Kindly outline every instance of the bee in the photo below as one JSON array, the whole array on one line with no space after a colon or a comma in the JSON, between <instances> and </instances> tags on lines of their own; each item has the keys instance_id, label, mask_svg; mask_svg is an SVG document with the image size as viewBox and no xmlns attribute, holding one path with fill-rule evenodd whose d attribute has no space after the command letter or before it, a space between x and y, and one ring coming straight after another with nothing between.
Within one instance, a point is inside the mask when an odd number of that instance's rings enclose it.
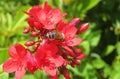
<instances>
[{"instance_id":1,"label":"bee","mask_svg":"<svg viewBox=\"0 0 120 79\"><path fill-rule=\"evenodd\" d=\"M64 34L57 31L58 30L54 30L52 31L51 31L46 34L46 38L58 40L64 40Z\"/></svg>"}]
</instances>

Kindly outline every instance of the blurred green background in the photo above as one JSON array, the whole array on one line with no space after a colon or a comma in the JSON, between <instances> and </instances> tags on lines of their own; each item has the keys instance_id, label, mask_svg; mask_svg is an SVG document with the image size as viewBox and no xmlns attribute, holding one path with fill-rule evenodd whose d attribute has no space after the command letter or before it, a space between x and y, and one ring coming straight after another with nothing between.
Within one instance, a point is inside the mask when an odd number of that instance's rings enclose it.
<instances>
[{"instance_id":1,"label":"blurred green background","mask_svg":"<svg viewBox=\"0 0 120 79\"><path fill-rule=\"evenodd\" d=\"M77 47L80 47L87 56L84 60L81 61L81 65L77 67L73 68L69 67L71 79L120 79L120 0L48 0L48 3L53 7L59 7L62 11L63 12L67 12L68 15L65 19L69 21L73 18L77 17L81 18L81 22L79 23L78 28L82 23L86 22L90 22L90 26L88 30L85 32L77 36L83 38L84 41ZM0 0L0 65L1 63L0 70L0 79L15 79L13 74L8 74L2 71L2 67L3 62L9 58L8 51L9 46L18 43L24 44L26 40L30 39L29 35L24 35L23 32L24 28L28 25L26 21L27 16L22 12L25 11L29 10L31 6L37 5L39 4L43 5L43 3L47 0ZM51 79L44 73L46 72L41 71L37 70L34 75L27 72L23 79ZM64 79L62 75L61 76L60 74L59 79Z\"/></svg>"}]
</instances>

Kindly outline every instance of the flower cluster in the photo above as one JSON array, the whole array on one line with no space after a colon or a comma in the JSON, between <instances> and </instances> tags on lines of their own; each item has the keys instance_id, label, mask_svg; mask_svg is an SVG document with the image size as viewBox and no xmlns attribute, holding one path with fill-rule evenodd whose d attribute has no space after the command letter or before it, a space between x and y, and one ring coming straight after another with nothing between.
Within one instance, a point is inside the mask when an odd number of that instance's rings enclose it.
<instances>
[{"instance_id":1,"label":"flower cluster","mask_svg":"<svg viewBox=\"0 0 120 79\"><path fill-rule=\"evenodd\" d=\"M78 34L80 34L83 32L89 27L89 23L85 23L80 26L81 27L77 29L76 26L80 21L80 19L79 18L75 18L69 22L63 21L62 18L66 16L66 13L62 14L63 13L59 10L61 9L55 8L53 9L46 1L43 7L39 5L37 6L32 7L29 11L30 12L24 12L29 16L27 20L27 21L29 25L23 32L25 34L29 33L34 37L38 39L36 40L31 40L26 42L25 44L26 48L20 44L17 44L9 48L9 54L11 58L6 61L3 65L3 70L8 73L15 72L15 75L16 79L21 79L25 73L27 68L31 73L34 73L37 69L43 70L53 79L58 79L58 76L57 71L59 71L59 73L63 74L66 79L70 79L69 73L67 68L65 67L68 65L72 66L73 67L80 64L79 60L83 59L85 56L81 49L77 48L73 48L82 42L82 39L80 38L76 38L77 33ZM31 46L35 49L33 50L32 50L27 47Z\"/></svg>"}]
</instances>

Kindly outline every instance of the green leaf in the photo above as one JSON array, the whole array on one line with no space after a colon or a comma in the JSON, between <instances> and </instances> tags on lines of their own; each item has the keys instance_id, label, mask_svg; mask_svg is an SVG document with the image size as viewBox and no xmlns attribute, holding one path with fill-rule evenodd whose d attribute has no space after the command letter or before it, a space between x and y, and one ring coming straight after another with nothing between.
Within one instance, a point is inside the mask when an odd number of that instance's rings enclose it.
<instances>
[{"instance_id":1,"label":"green leaf","mask_svg":"<svg viewBox=\"0 0 120 79\"><path fill-rule=\"evenodd\" d=\"M14 31L19 27L20 27L23 22L24 22L27 17L27 15L23 13L25 12L23 11L28 11L26 10L30 9L30 6L25 6L27 7L22 7L17 13L13 22L11 26L13 27L9 28Z\"/></svg>"},{"instance_id":2,"label":"green leaf","mask_svg":"<svg viewBox=\"0 0 120 79\"><path fill-rule=\"evenodd\" d=\"M90 45L88 41L84 41L78 46L81 48L82 48L84 53L88 55L90 52Z\"/></svg>"},{"instance_id":3,"label":"green leaf","mask_svg":"<svg viewBox=\"0 0 120 79\"><path fill-rule=\"evenodd\" d=\"M97 5L100 1L101 0L78 0L77 4L78 3L80 3L75 6L77 6L77 10L78 12L76 13L81 13L79 14L82 20L83 20L83 19L86 15L87 11L91 9Z\"/></svg>"},{"instance_id":4,"label":"green leaf","mask_svg":"<svg viewBox=\"0 0 120 79\"><path fill-rule=\"evenodd\" d=\"M120 69L120 61L118 60L117 59L115 64L114 62L114 69L115 71L119 71Z\"/></svg>"},{"instance_id":5,"label":"green leaf","mask_svg":"<svg viewBox=\"0 0 120 79\"><path fill-rule=\"evenodd\" d=\"M110 78L111 79L119 79L120 77L120 72L113 72L115 73L111 75Z\"/></svg>"},{"instance_id":6,"label":"green leaf","mask_svg":"<svg viewBox=\"0 0 120 79\"><path fill-rule=\"evenodd\" d=\"M100 69L104 67L105 65L104 61L102 59L98 58L99 59L95 59L92 61L92 65L97 69Z\"/></svg>"},{"instance_id":7,"label":"green leaf","mask_svg":"<svg viewBox=\"0 0 120 79\"><path fill-rule=\"evenodd\" d=\"M6 48L0 48L0 64L2 64L5 60L9 58L8 51L8 49Z\"/></svg>"},{"instance_id":8,"label":"green leaf","mask_svg":"<svg viewBox=\"0 0 120 79\"><path fill-rule=\"evenodd\" d=\"M111 52L112 54L112 52L115 48L115 46L113 45L108 45L105 50L103 54L105 55L103 56L106 56L110 54Z\"/></svg>"},{"instance_id":9,"label":"green leaf","mask_svg":"<svg viewBox=\"0 0 120 79\"><path fill-rule=\"evenodd\" d=\"M23 79L35 79L34 75L32 74L25 74L23 77Z\"/></svg>"},{"instance_id":10,"label":"green leaf","mask_svg":"<svg viewBox=\"0 0 120 79\"><path fill-rule=\"evenodd\" d=\"M0 75L0 79L8 79L9 77L8 73L4 72L1 74Z\"/></svg>"},{"instance_id":11,"label":"green leaf","mask_svg":"<svg viewBox=\"0 0 120 79\"><path fill-rule=\"evenodd\" d=\"M37 70L34 74L35 79L47 79L48 75L46 74L47 73L41 70Z\"/></svg>"},{"instance_id":12,"label":"green leaf","mask_svg":"<svg viewBox=\"0 0 120 79\"><path fill-rule=\"evenodd\" d=\"M117 54L120 55L120 42L117 42L116 47Z\"/></svg>"},{"instance_id":13,"label":"green leaf","mask_svg":"<svg viewBox=\"0 0 120 79\"><path fill-rule=\"evenodd\" d=\"M106 78L110 75L111 75L112 70L110 66L106 65L103 70L104 74L105 79Z\"/></svg>"},{"instance_id":14,"label":"green leaf","mask_svg":"<svg viewBox=\"0 0 120 79\"><path fill-rule=\"evenodd\" d=\"M88 39L90 42L91 46L95 47L96 46L97 46L100 40L101 36L101 30L97 30L99 31L95 31L91 33L88 37Z\"/></svg>"},{"instance_id":15,"label":"green leaf","mask_svg":"<svg viewBox=\"0 0 120 79\"><path fill-rule=\"evenodd\" d=\"M82 76L82 74L78 69L77 67L74 68L70 66L67 66L67 68L73 72L74 72L74 74L78 76Z\"/></svg>"},{"instance_id":16,"label":"green leaf","mask_svg":"<svg viewBox=\"0 0 120 79\"><path fill-rule=\"evenodd\" d=\"M83 0L86 4L87 2L90 4L87 4L83 7L84 12L85 11L89 10L97 5L100 1L101 0L87 0L89 1Z\"/></svg>"},{"instance_id":17,"label":"green leaf","mask_svg":"<svg viewBox=\"0 0 120 79\"><path fill-rule=\"evenodd\" d=\"M120 66L119 55L115 61L114 61L111 74L110 75L110 79L119 79L120 77Z\"/></svg>"},{"instance_id":18,"label":"green leaf","mask_svg":"<svg viewBox=\"0 0 120 79\"><path fill-rule=\"evenodd\" d=\"M6 16L7 17L7 21L8 25L7 26L9 30L11 28L12 20L13 22L12 14L11 16L8 12Z\"/></svg>"},{"instance_id":19,"label":"green leaf","mask_svg":"<svg viewBox=\"0 0 120 79\"><path fill-rule=\"evenodd\" d=\"M9 74L5 72L3 72L2 67L2 65L0 65L0 79L8 79L9 78Z\"/></svg>"},{"instance_id":20,"label":"green leaf","mask_svg":"<svg viewBox=\"0 0 120 79\"><path fill-rule=\"evenodd\" d=\"M61 8L59 9L62 10L63 9L62 5L63 6L62 0L54 0L55 4L56 2L57 7Z\"/></svg>"}]
</instances>

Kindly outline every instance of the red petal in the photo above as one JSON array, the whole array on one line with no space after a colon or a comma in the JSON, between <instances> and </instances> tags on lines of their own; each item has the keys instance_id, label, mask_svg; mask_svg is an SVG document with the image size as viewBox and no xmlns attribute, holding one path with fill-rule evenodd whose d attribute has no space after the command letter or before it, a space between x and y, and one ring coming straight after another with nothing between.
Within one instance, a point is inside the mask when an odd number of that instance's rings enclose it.
<instances>
[{"instance_id":1,"label":"red petal","mask_svg":"<svg viewBox=\"0 0 120 79\"><path fill-rule=\"evenodd\" d=\"M67 23L68 22L62 21L60 21L57 27L57 29L59 32L63 32L63 29L66 27Z\"/></svg>"},{"instance_id":2,"label":"red petal","mask_svg":"<svg viewBox=\"0 0 120 79\"><path fill-rule=\"evenodd\" d=\"M44 46L40 46L36 52L35 57L39 66L40 70L44 62L44 58L46 57L46 50L42 47Z\"/></svg>"},{"instance_id":3,"label":"red petal","mask_svg":"<svg viewBox=\"0 0 120 79\"><path fill-rule=\"evenodd\" d=\"M60 10L57 8L55 9L53 9L50 11L49 12L47 15L45 26L44 28L49 29L54 29L56 24L63 18L63 15L62 15Z\"/></svg>"},{"instance_id":4,"label":"red petal","mask_svg":"<svg viewBox=\"0 0 120 79\"><path fill-rule=\"evenodd\" d=\"M55 66L57 67L62 66L65 62L66 64L65 60L60 56L58 55L56 56L51 58L51 62L57 65Z\"/></svg>"},{"instance_id":5,"label":"red petal","mask_svg":"<svg viewBox=\"0 0 120 79\"><path fill-rule=\"evenodd\" d=\"M58 79L58 74L54 75L56 76L51 76L51 79Z\"/></svg>"},{"instance_id":6,"label":"red petal","mask_svg":"<svg viewBox=\"0 0 120 79\"><path fill-rule=\"evenodd\" d=\"M75 26L80 22L80 18L74 18L71 22L70 20L69 26Z\"/></svg>"},{"instance_id":7,"label":"red petal","mask_svg":"<svg viewBox=\"0 0 120 79\"><path fill-rule=\"evenodd\" d=\"M27 21L31 28L32 27L34 26L35 19L30 17L30 18L27 19Z\"/></svg>"},{"instance_id":8,"label":"red petal","mask_svg":"<svg viewBox=\"0 0 120 79\"><path fill-rule=\"evenodd\" d=\"M26 56L26 49L20 44L16 44L15 46L16 50L20 57Z\"/></svg>"},{"instance_id":9,"label":"red petal","mask_svg":"<svg viewBox=\"0 0 120 79\"><path fill-rule=\"evenodd\" d=\"M41 68L44 62L46 57L53 56L57 53L58 49L56 45L52 44L46 44L44 45L39 47L37 51L36 50L36 55L35 56L39 65L40 69Z\"/></svg>"},{"instance_id":10,"label":"red petal","mask_svg":"<svg viewBox=\"0 0 120 79\"><path fill-rule=\"evenodd\" d=\"M14 72L17 70L17 66L18 62L13 60L14 59L10 59L6 61L3 65L3 69L4 71L9 73Z\"/></svg>"},{"instance_id":11,"label":"red petal","mask_svg":"<svg viewBox=\"0 0 120 79\"><path fill-rule=\"evenodd\" d=\"M44 28L47 29L52 30L50 29L55 29L56 28L55 25L45 25Z\"/></svg>"},{"instance_id":12,"label":"red petal","mask_svg":"<svg viewBox=\"0 0 120 79\"><path fill-rule=\"evenodd\" d=\"M68 52L70 56L75 57L75 55L73 51L73 50L66 46L62 46L67 52L67 54Z\"/></svg>"},{"instance_id":13,"label":"red petal","mask_svg":"<svg viewBox=\"0 0 120 79\"><path fill-rule=\"evenodd\" d=\"M77 31L77 29L73 26L67 26L65 30L65 37L66 39L73 38L75 35Z\"/></svg>"},{"instance_id":14,"label":"red petal","mask_svg":"<svg viewBox=\"0 0 120 79\"><path fill-rule=\"evenodd\" d=\"M25 67L21 67L23 68L21 70L17 70L15 74L16 79L22 79L23 75L24 77L25 71L26 73Z\"/></svg>"},{"instance_id":15,"label":"red petal","mask_svg":"<svg viewBox=\"0 0 120 79\"><path fill-rule=\"evenodd\" d=\"M27 67L30 72L33 73L38 69L38 65L36 60L34 56L32 56L32 55L28 50L27 56L27 60L28 58L27 63Z\"/></svg>"},{"instance_id":16,"label":"red petal","mask_svg":"<svg viewBox=\"0 0 120 79\"><path fill-rule=\"evenodd\" d=\"M34 22L34 26L37 30L41 30L43 27L43 25L39 22Z\"/></svg>"},{"instance_id":17,"label":"red petal","mask_svg":"<svg viewBox=\"0 0 120 79\"><path fill-rule=\"evenodd\" d=\"M67 45L71 46L75 46L81 43L82 41L82 39L80 38L74 38L72 39L67 41Z\"/></svg>"},{"instance_id":18,"label":"red petal","mask_svg":"<svg viewBox=\"0 0 120 79\"><path fill-rule=\"evenodd\" d=\"M49 6L47 0L44 5L44 9L46 12L47 13L52 9L50 5Z\"/></svg>"},{"instance_id":19,"label":"red petal","mask_svg":"<svg viewBox=\"0 0 120 79\"><path fill-rule=\"evenodd\" d=\"M30 9L29 14L30 16L34 16L34 18L37 14L42 8L39 4L38 6L35 6Z\"/></svg>"},{"instance_id":20,"label":"red petal","mask_svg":"<svg viewBox=\"0 0 120 79\"><path fill-rule=\"evenodd\" d=\"M55 55L58 51L58 47L54 44L51 43L49 44L44 45L45 50L43 51L46 51L46 54L53 55Z\"/></svg>"},{"instance_id":21,"label":"red petal","mask_svg":"<svg viewBox=\"0 0 120 79\"><path fill-rule=\"evenodd\" d=\"M13 58L18 58L18 54L16 50L15 46L11 46L9 49L9 55Z\"/></svg>"},{"instance_id":22,"label":"red petal","mask_svg":"<svg viewBox=\"0 0 120 79\"><path fill-rule=\"evenodd\" d=\"M37 17L38 21L44 25L45 25L46 17L46 15L45 10L40 10L42 11L38 12Z\"/></svg>"},{"instance_id":23,"label":"red petal","mask_svg":"<svg viewBox=\"0 0 120 79\"><path fill-rule=\"evenodd\" d=\"M43 68L47 74L51 76L55 76L57 73L56 74L56 69L50 69L50 68L45 66L44 68L43 66Z\"/></svg>"},{"instance_id":24,"label":"red petal","mask_svg":"<svg viewBox=\"0 0 120 79\"><path fill-rule=\"evenodd\" d=\"M57 8L56 9L52 9L48 14L47 16L47 20L50 21L50 22L55 24L59 22L62 18L63 17L60 10Z\"/></svg>"}]
</instances>

